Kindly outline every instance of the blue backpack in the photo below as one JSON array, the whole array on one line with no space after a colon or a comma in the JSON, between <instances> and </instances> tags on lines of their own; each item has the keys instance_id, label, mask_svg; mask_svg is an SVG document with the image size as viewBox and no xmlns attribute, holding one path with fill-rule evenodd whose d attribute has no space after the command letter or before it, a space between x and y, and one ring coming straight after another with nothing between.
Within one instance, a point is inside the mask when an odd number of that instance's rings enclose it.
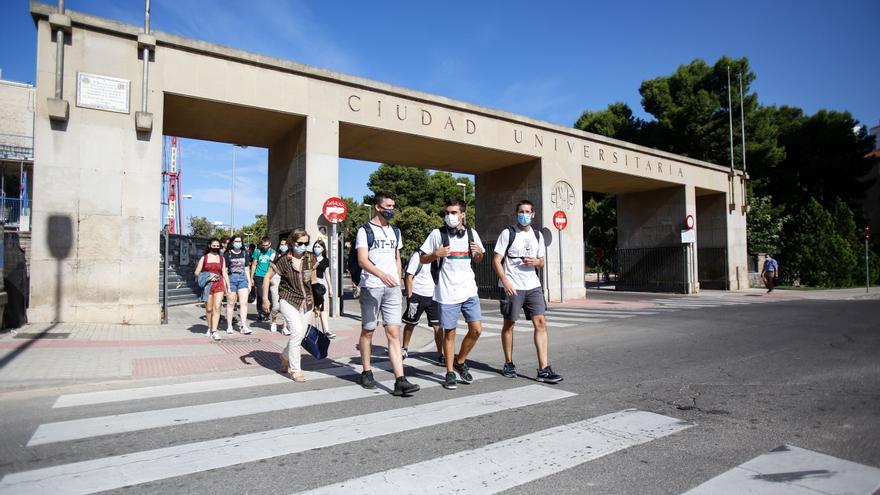
<instances>
[{"instance_id":1,"label":"blue backpack","mask_svg":"<svg viewBox=\"0 0 880 495\"><path fill-rule=\"evenodd\" d=\"M355 244L350 251L347 263L352 282L356 285L359 285L362 273L362 268L359 263L357 254L356 241ZM365 230L367 241L368 249L372 249L375 242L375 235L368 221L360 227ZM399 246L401 234L400 231L397 227L392 225L392 226ZM356 240L357 236L356 234L355 239Z\"/></svg>"}]
</instances>

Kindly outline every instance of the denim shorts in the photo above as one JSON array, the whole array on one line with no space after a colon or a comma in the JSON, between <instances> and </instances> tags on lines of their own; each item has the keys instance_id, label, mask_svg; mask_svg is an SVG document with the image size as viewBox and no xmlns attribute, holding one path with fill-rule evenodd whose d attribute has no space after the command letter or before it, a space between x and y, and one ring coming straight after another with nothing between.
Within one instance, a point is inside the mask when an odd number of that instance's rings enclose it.
<instances>
[{"instance_id":1,"label":"denim shorts","mask_svg":"<svg viewBox=\"0 0 880 495\"><path fill-rule=\"evenodd\" d=\"M249 289L248 279L246 275L238 273L229 275L230 292L236 293L240 290L244 289L245 290Z\"/></svg>"},{"instance_id":2,"label":"denim shorts","mask_svg":"<svg viewBox=\"0 0 880 495\"><path fill-rule=\"evenodd\" d=\"M458 320L459 314L463 315L467 323L481 320L481 310L479 298L476 295L462 302L454 304L440 304L440 325L442 329L447 330L456 329Z\"/></svg>"}]
</instances>

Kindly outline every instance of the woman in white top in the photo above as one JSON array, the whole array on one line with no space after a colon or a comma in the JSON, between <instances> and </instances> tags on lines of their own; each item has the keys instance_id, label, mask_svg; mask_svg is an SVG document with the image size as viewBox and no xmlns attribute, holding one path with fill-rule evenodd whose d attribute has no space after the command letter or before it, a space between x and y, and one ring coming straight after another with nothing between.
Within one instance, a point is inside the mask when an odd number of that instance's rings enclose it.
<instances>
[{"instance_id":1,"label":"woman in white top","mask_svg":"<svg viewBox=\"0 0 880 495\"><path fill-rule=\"evenodd\" d=\"M281 278L280 274L276 272L270 279L270 294L272 306L270 313L270 320L271 324L270 329L271 332L278 332L278 327L277 322L279 314L279 305L280 301L279 294L279 286ZM286 239L282 239L279 244L277 251L279 257L286 256L289 248ZM289 336L291 333L288 328L287 322L283 317L281 319L282 323L281 334Z\"/></svg>"}]
</instances>

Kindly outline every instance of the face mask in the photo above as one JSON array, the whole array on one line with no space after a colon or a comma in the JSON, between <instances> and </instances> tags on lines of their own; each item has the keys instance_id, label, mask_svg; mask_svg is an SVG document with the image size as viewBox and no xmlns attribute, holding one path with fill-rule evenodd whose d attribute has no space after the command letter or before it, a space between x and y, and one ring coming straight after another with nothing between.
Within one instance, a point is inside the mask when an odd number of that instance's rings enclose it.
<instances>
[{"instance_id":1,"label":"face mask","mask_svg":"<svg viewBox=\"0 0 880 495\"><path fill-rule=\"evenodd\" d=\"M212 253L219 253L220 249L219 247L213 247L210 249Z\"/></svg>"},{"instance_id":2,"label":"face mask","mask_svg":"<svg viewBox=\"0 0 880 495\"><path fill-rule=\"evenodd\" d=\"M285 244L286 245L282 245L279 247L279 251L282 253L286 253L288 251L289 247Z\"/></svg>"},{"instance_id":3,"label":"face mask","mask_svg":"<svg viewBox=\"0 0 880 495\"><path fill-rule=\"evenodd\" d=\"M323 251L323 248L319 247L315 247L313 250L314 254L317 255L321 255Z\"/></svg>"},{"instance_id":4,"label":"face mask","mask_svg":"<svg viewBox=\"0 0 880 495\"><path fill-rule=\"evenodd\" d=\"M532 214L528 213L518 213L517 216L518 223L523 226L529 226L532 218Z\"/></svg>"},{"instance_id":5,"label":"face mask","mask_svg":"<svg viewBox=\"0 0 880 495\"><path fill-rule=\"evenodd\" d=\"M308 246L300 245L296 245L294 248L295 253L299 254L303 254L306 251L307 247Z\"/></svg>"},{"instance_id":6,"label":"face mask","mask_svg":"<svg viewBox=\"0 0 880 495\"><path fill-rule=\"evenodd\" d=\"M445 222L449 227L454 228L458 226L460 222L460 220L458 214L447 214L445 217Z\"/></svg>"},{"instance_id":7,"label":"face mask","mask_svg":"<svg viewBox=\"0 0 880 495\"><path fill-rule=\"evenodd\" d=\"M261 251L266 252L269 250L269 246L261 246Z\"/></svg>"},{"instance_id":8,"label":"face mask","mask_svg":"<svg viewBox=\"0 0 880 495\"><path fill-rule=\"evenodd\" d=\"M393 217L395 213L393 209L383 209L381 213L383 217L387 220L389 220Z\"/></svg>"},{"instance_id":9,"label":"face mask","mask_svg":"<svg viewBox=\"0 0 880 495\"><path fill-rule=\"evenodd\" d=\"M233 248L239 250L237 249L241 249L242 245L242 243L240 242L234 242L233 244Z\"/></svg>"}]
</instances>

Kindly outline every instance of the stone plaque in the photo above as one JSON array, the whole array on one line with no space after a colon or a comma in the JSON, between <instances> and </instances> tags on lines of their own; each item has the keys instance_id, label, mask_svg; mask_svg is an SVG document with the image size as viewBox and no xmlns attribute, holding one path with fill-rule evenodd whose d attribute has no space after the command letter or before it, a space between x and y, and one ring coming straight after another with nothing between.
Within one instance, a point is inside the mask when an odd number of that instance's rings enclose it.
<instances>
[{"instance_id":1,"label":"stone plaque","mask_svg":"<svg viewBox=\"0 0 880 495\"><path fill-rule=\"evenodd\" d=\"M572 211L575 205L576 198L574 189L568 182L560 180L556 182L551 191L551 202L556 209L566 212Z\"/></svg>"},{"instance_id":2,"label":"stone plaque","mask_svg":"<svg viewBox=\"0 0 880 495\"><path fill-rule=\"evenodd\" d=\"M86 73L77 72L77 96L76 105L80 107L129 114L130 81L128 80Z\"/></svg>"}]
</instances>

